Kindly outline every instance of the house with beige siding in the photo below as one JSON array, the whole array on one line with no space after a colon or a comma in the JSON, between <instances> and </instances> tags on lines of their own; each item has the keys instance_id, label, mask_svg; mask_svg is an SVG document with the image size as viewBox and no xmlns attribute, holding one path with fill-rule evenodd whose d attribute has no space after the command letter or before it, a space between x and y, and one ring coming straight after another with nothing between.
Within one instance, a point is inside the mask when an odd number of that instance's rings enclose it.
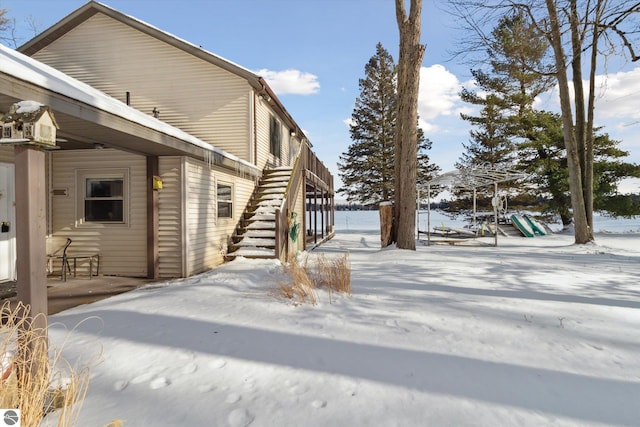
<instances>
[{"instance_id":1,"label":"house with beige siding","mask_svg":"<svg viewBox=\"0 0 640 427\"><path fill-rule=\"evenodd\" d=\"M211 268L237 255L286 258L322 242L333 235L333 177L312 151L313 146L264 79L249 70L157 28L92 0L16 50L0 49L0 115L17 102L28 99L48 106L58 124L56 149L46 151L47 203L47 242L73 239L69 250L100 255L100 274L158 278L188 277ZM6 186L4 201L0 196L0 221L12 222L10 202L13 148L0 142L0 192ZM11 262L8 249L0 264L11 277ZM0 233L0 244L11 248L12 233Z\"/></svg>"}]
</instances>

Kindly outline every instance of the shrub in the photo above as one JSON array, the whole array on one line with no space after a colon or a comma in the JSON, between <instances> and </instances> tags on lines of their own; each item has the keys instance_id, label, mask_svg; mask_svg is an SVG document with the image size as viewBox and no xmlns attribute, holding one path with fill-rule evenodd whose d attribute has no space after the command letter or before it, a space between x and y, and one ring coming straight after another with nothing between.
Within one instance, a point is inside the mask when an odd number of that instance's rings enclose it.
<instances>
[{"instance_id":1,"label":"shrub","mask_svg":"<svg viewBox=\"0 0 640 427\"><path fill-rule=\"evenodd\" d=\"M279 287L282 295L286 298L294 300L298 303L303 303L308 302L312 304L317 304L317 298L316 289L325 289L329 291L330 303L332 291L351 295L350 265L348 253L336 259L330 259L322 255L315 257L315 267L309 264L310 255L307 254L302 264L298 258L295 258L283 267L286 279L279 283Z\"/></svg>"}]
</instances>

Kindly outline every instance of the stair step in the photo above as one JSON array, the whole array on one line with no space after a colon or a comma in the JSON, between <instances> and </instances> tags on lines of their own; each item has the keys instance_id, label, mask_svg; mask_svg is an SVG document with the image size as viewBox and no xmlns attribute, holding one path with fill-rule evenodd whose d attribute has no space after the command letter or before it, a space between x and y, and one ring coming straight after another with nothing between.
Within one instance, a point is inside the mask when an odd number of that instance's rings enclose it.
<instances>
[{"instance_id":1,"label":"stair step","mask_svg":"<svg viewBox=\"0 0 640 427\"><path fill-rule=\"evenodd\" d=\"M253 258L257 257L274 258L275 256L275 250L273 249L259 248L252 247L248 248L241 248L233 252L228 253L227 256L231 256L233 257L237 256L241 256Z\"/></svg>"},{"instance_id":2,"label":"stair step","mask_svg":"<svg viewBox=\"0 0 640 427\"><path fill-rule=\"evenodd\" d=\"M251 230L275 230L275 221L255 221L247 225L246 229Z\"/></svg>"},{"instance_id":3,"label":"stair step","mask_svg":"<svg viewBox=\"0 0 640 427\"><path fill-rule=\"evenodd\" d=\"M275 213L270 213L272 214L266 213L257 213L245 218L249 221L275 221Z\"/></svg>"},{"instance_id":4,"label":"stair step","mask_svg":"<svg viewBox=\"0 0 640 427\"><path fill-rule=\"evenodd\" d=\"M267 189L267 188L271 189L276 188L284 190L282 191L286 190L286 188L288 184L288 180L286 181L282 181L270 182L264 183L260 185L260 189Z\"/></svg>"},{"instance_id":5,"label":"stair step","mask_svg":"<svg viewBox=\"0 0 640 427\"><path fill-rule=\"evenodd\" d=\"M255 238L273 238L274 236L274 229L250 229L252 230L247 230L243 235L244 237Z\"/></svg>"},{"instance_id":6,"label":"stair step","mask_svg":"<svg viewBox=\"0 0 640 427\"><path fill-rule=\"evenodd\" d=\"M282 199L274 198L272 199L265 199L258 202L257 206L262 207L280 207L278 206L282 204Z\"/></svg>"},{"instance_id":7,"label":"stair step","mask_svg":"<svg viewBox=\"0 0 640 427\"><path fill-rule=\"evenodd\" d=\"M272 235L271 238L247 237L246 235L241 241L237 242L234 246L239 247L275 247L275 239Z\"/></svg>"},{"instance_id":8,"label":"stair step","mask_svg":"<svg viewBox=\"0 0 640 427\"><path fill-rule=\"evenodd\" d=\"M257 195L258 198L269 195L274 195L280 198L283 198L286 191L286 188L282 187L278 187L276 188L264 188L260 189L258 194Z\"/></svg>"}]
</instances>

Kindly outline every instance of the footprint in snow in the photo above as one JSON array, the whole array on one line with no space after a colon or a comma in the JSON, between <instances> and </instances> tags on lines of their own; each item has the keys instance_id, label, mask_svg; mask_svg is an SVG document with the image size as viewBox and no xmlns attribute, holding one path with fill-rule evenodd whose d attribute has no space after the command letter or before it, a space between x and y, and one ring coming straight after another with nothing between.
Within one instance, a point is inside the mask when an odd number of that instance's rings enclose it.
<instances>
[{"instance_id":1,"label":"footprint in snow","mask_svg":"<svg viewBox=\"0 0 640 427\"><path fill-rule=\"evenodd\" d=\"M238 408L230 412L227 419L228 423L231 427L245 427L251 424L254 420L254 415L245 409Z\"/></svg>"},{"instance_id":2,"label":"footprint in snow","mask_svg":"<svg viewBox=\"0 0 640 427\"><path fill-rule=\"evenodd\" d=\"M311 406L316 409L319 409L324 408L327 406L327 402L325 401L319 400L315 400L311 402Z\"/></svg>"},{"instance_id":3,"label":"footprint in snow","mask_svg":"<svg viewBox=\"0 0 640 427\"><path fill-rule=\"evenodd\" d=\"M139 384L145 382L151 381L154 377L156 375L152 372L148 372L137 376L132 379L131 382L133 384Z\"/></svg>"},{"instance_id":4,"label":"footprint in snow","mask_svg":"<svg viewBox=\"0 0 640 427\"><path fill-rule=\"evenodd\" d=\"M307 392L309 389L308 387L301 385L298 384L294 385L289 388L289 392L293 395L301 395Z\"/></svg>"},{"instance_id":5,"label":"footprint in snow","mask_svg":"<svg viewBox=\"0 0 640 427\"><path fill-rule=\"evenodd\" d=\"M232 393L228 395L226 399L226 402L231 404L239 402L242 398L240 394L236 393Z\"/></svg>"},{"instance_id":6,"label":"footprint in snow","mask_svg":"<svg viewBox=\"0 0 640 427\"><path fill-rule=\"evenodd\" d=\"M113 387L115 391L121 391L125 389L128 386L129 382L125 380L119 380L114 383Z\"/></svg>"},{"instance_id":7,"label":"footprint in snow","mask_svg":"<svg viewBox=\"0 0 640 427\"><path fill-rule=\"evenodd\" d=\"M212 361L209 364L210 367L216 369L220 369L224 367L227 363L226 360L222 359L216 359Z\"/></svg>"},{"instance_id":8,"label":"footprint in snow","mask_svg":"<svg viewBox=\"0 0 640 427\"><path fill-rule=\"evenodd\" d=\"M409 329L402 327L401 327L395 319L390 319L385 322L386 326L390 326L389 327L398 329L404 332L409 332Z\"/></svg>"},{"instance_id":9,"label":"footprint in snow","mask_svg":"<svg viewBox=\"0 0 640 427\"><path fill-rule=\"evenodd\" d=\"M170 385L171 384L170 380L164 377L159 377L151 381L149 385L151 389L158 389L163 388Z\"/></svg>"},{"instance_id":10,"label":"footprint in snow","mask_svg":"<svg viewBox=\"0 0 640 427\"><path fill-rule=\"evenodd\" d=\"M203 384L205 385L201 385L197 388L200 393L207 393L213 391L215 388L215 386L208 384Z\"/></svg>"},{"instance_id":11,"label":"footprint in snow","mask_svg":"<svg viewBox=\"0 0 640 427\"><path fill-rule=\"evenodd\" d=\"M197 371L198 367L195 363L188 363L181 368L181 372L184 374L189 374L193 373Z\"/></svg>"}]
</instances>

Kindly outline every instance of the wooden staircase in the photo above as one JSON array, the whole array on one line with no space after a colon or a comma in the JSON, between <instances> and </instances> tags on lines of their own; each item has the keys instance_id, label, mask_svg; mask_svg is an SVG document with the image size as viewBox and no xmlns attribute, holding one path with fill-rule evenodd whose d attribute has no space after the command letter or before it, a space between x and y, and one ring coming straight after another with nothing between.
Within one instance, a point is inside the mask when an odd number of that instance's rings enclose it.
<instances>
[{"instance_id":1,"label":"wooden staircase","mask_svg":"<svg viewBox=\"0 0 640 427\"><path fill-rule=\"evenodd\" d=\"M276 244L276 209L280 208L292 173L292 167L279 167L265 170L257 188L234 234L226 258L231 259L237 256L242 256L248 258L276 258L275 248Z\"/></svg>"}]
</instances>

